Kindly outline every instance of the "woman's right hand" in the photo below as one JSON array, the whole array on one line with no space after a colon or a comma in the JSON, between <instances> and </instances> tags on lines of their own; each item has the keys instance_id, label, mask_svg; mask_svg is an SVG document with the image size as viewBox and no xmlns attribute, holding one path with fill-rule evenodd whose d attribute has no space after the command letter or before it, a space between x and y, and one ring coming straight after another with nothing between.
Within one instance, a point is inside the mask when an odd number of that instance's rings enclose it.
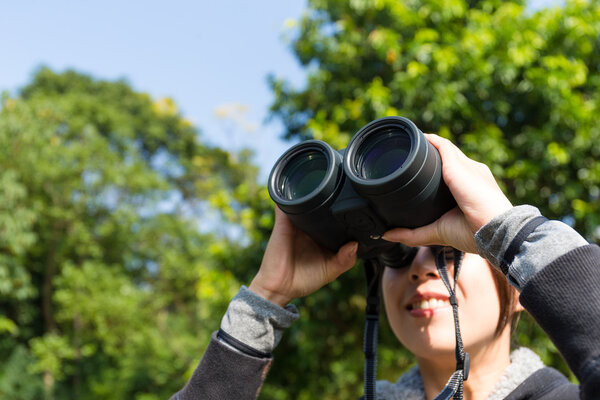
<instances>
[{"instance_id":1,"label":"woman's right hand","mask_svg":"<svg viewBox=\"0 0 600 400\"><path fill-rule=\"evenodd\" d=\"M259 271L249 286L250 290L272 302L283 307L296 298L308 295L335 279L344 272L350 269L356 262L357 242L350 242L341 247L337 253L330 252L315 243L308 235L296 228L285 214L275 205L275 224L264 255Z\"/></svg>"}]
</instances>

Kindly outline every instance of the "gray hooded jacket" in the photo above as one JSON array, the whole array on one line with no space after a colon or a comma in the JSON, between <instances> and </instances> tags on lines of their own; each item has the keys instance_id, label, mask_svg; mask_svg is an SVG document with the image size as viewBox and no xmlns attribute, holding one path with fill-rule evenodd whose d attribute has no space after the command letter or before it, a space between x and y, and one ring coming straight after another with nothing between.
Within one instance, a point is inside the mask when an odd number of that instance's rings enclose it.
<instances>
[{"instance_id":1,"label":"gray hooded jacket","mask_svg":"<svg viewBox=\"0 0 600 400\"><path fill-rule=\"evenodd\" d=\"M475 237L480 255L505 273L509 282L520 291L520 302L548 334L580 382L580 386L573 385L558 371L544 366L536 355L526 349L519 349L511 354L511 363L490 395L489 400L561 399L600 399L600 247L589 244L571 228L561 222L541 219L538 209L530 206L518 206L495 218L477 232ZM243 286L237 296L233 299L217 333L213 337L198 367L184 388L171 398L179 400L206 399L256 399L272 361L271 353L281 338L283 330L298 318L298 312L292 304L283 309L254 294ZM394 383L383 381L376 382L378 399L425 399L418 366L403 375Z\"/></svg>"}]
</instances>

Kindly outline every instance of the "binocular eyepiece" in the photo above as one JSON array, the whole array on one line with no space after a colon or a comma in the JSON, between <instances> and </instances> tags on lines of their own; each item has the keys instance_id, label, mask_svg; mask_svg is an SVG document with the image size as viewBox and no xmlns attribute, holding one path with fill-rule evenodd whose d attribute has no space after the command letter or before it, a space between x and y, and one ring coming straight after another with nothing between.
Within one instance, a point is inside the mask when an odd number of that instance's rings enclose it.
<instances>
[{"instance_id":1,"label":"binocular eyepiece","mask_svg":"<svg viewBox=\"0 0 600 400\"><path fill-rule=\"evenodd\" d=\"M287 214L296 227L307 233L316 242L334 252L342 245L353 239L359 242L358 256L363 259L378 258L389 267L401 267L406 261L407 247L380 239L384 232L393 227L415 228L431 223L456 204L442 177L441 161L438 151L431 145L413 122L404 117L385 117L371 122L362 128L354 135L346 149L336 151L323 141L309 140L293 146L278 159L271 172L268 183L269 194L278 207Z\"/></svg>"}]
</instances>

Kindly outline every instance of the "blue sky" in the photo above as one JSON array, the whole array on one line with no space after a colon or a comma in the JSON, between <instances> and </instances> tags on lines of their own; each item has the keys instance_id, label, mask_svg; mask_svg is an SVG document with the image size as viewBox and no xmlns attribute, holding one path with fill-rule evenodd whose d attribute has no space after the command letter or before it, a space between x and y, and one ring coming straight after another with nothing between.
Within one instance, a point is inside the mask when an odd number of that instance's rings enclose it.
<instances>
[{"instance_id":1,"label":"blue sky","mask_svg":"<svg viewBox=\"0 0 600 400\"><path fill-rule=\"evenodd\" d=\"M268 107L274 99L266 83L266 76L271 72L301 87L305 75L282 36L290 22L300 17L306 6L306 0L230 0L202 1L180 0L79 1L53 0L0 0L0 89L13 93L28 82L37 66L46 65L58 71L70 68L104 79L126 78L137 90L150 93L154 97L170 97L174 99L185 117L191 120L203 133L202 140L227 148L251 147L256 153L255 162L261 166L261 175L264 180L275 160L291 144L278 139L282 129L277 122L265 123ZM560 0L533 0L532 9L559 3Z\"/></svg>"},{"instance_id":2,"label":"blue sky","mask_svg":"<svg viewBox=\"0 0 600 400\"><path fill-rule=\"evenodd\" d=\"M155 98L167 96L174 99L185 117L191 120L203 133L202 140L225 147L252 147L264 177L276 159L290 144L277 139L283 129L276 122L264 124L268 109L273 97L265 81L269 72L285 78L298 85L303 84L304 74L282 37L291 20L298 19L305 9L306 0L268 1L264 0L180 1L123 1L105 0L101 2L75 1L0 1L0 89L13 93L28 82L37 66L46 65L58 71L70 68L104 79L126 78L136 90L147 92Z\"/></svg>"}]
</instances>

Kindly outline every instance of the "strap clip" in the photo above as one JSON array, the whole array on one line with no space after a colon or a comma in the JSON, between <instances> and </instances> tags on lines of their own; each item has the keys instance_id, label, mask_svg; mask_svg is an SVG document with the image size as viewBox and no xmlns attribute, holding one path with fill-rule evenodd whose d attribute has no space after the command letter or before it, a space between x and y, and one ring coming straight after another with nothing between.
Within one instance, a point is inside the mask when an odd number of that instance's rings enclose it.
<instances>
[{"instance_id":1,"label":"strap clip","mask_svg":"<svg viewBox=\"0 0 600 400\"><path fill-rule=\"evenodd\" d=\"M379 305L379 301L378 297L375 296L377 295L370 295L368 296L367 297L367 303L365 311L366 317L368 319L379 319L380 312Z\"/></svg>"},{"instance_id":2,"label":"strap clip","mask_svg":"<svg viewBox=\"0 0 600 400\"><path fill-rule=\"evenodd\" d=\"M457 370L462 370L463 372L463 380L465 381L468 379L470 367L470 358L469 353L464 353L464 358L462 361L458 361L457 364Z\"/></svg>"},{"instance_id":3,"label":"strap clip","mask_svg":"<svg viewBox=\"0 0 600 400\"><path fill-rule=\"evenodd\" d=\"M449 303L453 306L457 306L458 304L456 294L454 291L450 294L449 299Z\"/></svg>"}]
</instances>

